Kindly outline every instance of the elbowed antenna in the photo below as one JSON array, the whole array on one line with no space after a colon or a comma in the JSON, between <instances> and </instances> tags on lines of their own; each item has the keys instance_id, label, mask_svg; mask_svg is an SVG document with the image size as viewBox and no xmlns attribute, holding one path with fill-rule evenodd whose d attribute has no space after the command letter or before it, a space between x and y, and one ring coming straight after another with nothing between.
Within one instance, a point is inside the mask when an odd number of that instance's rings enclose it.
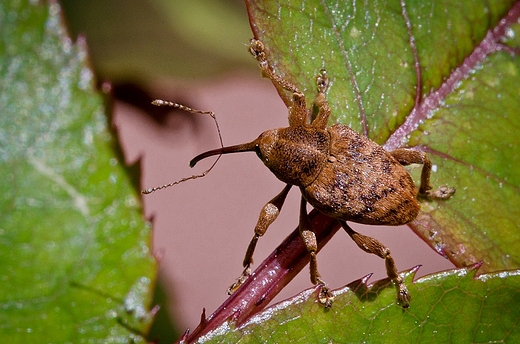
<instances>
[{"instance_id":1,"label":"elbowed antenna","mask_svg":"<svg viewBox=\"0 0 520 344\"><path fill-rule=\"evenodd\" d=\"M190 162L190 167L193 167L201 160L211 156L240 152L250 151L254 151L257 144L257 140L251 142L232 146L224 147L208 151L200 154L193 158Z\"/></svg>"},{"instance_id":2,"label":"elbowed antenna","mask_svg":"<svg viewBox=\"0 0 520 344\"><path fill-rule=\"evenodd\" d=\"M193 109L184 105L172 102L157 99L151 103L157 106L167 106L180 109L194 114L201 114L210 115L214 121L216 127L220 142L221 147L223 147L223 144L219 126L215 114L211 111L204 111ZM149 194L159 190L167 188L183 182L189 180L200 178L205 176L213 168L220 158L220 154L215 160L211 166L206 170L200 174L198 174L188 177L183 178L177 181L157 187L149 188L141 191L142 194Z\"/></svg>"},{"instance_id":3,"label":"elbowed antenna","mask_svg":"<svg viewBox=\"0 0 520 344\"><path fill-rule=\"evenodd\" d=\"M216 164L220 158L222 154L226 154L231 153L247 151L254 151L259 138L251 142L227 147L223 146L220 130L215 114L211 111L206 111L196 110L186 106L177 103L161 100L154 100L152 103L157 106L168 106L176 108L192 113L210 115L214 120L219 137L221 148L208 151L198 155L190 161L190 167L194 167L198 161L211 156L218 155L218 156L210 167L202 173L183 178L181 179L161 186L149 188L141 191L142 194L149 194L159 190L167 188L184 182L188 180L192 180L206 176Z\"/></svg>"}]
</instances>

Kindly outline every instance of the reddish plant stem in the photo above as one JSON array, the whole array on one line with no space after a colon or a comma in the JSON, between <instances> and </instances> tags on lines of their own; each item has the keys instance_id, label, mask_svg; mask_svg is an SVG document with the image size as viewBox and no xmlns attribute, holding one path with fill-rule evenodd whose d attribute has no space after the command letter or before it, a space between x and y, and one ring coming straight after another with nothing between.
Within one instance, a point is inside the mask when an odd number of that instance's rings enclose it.
<instances>
[{"instance_id":1,"label":"reddish plant stem","mask_svg":"<svg viewBox=\"0 0 520 344\"><path fill-rule=\"evenodd\" d=\"M520 17L520 2L516 2L504 18L492 29L490 29L484 39L462 63L461 65L454 69L448 77L437 90L427 95L420 102L416 102L415 107L407 117L405 121L389 138L383 147L389 151L405 146L410 134L417 129L422 122L427 119L432 110L439 108L444 100L451 94L452 94L461 81L468 77L473 70L491 53L504 49L501 39L503 38L508 27L518 21ZM408 30L412 31L413 27Z\"/></svg>"},{"instance_id":2,"label":"reddish plant stem","mask_svg":"<svg viewBox=\"0 0 520 344\"><path fill-rule=\"evenodd\" d=\"M297 227L274 251L271 255L266 258L239 289L234 293L211 315L206 319L201 319L201 323L191 334L187 333L180 339L180 343L191 343L218 327L228 320L232 320L237 327L251 316L264 309L267 305L309 262L309 255L301 237ZM309 215L317 236L318 244L318 252L339 229L339 222L314 210Z\"/></svg>"}]
</instances>

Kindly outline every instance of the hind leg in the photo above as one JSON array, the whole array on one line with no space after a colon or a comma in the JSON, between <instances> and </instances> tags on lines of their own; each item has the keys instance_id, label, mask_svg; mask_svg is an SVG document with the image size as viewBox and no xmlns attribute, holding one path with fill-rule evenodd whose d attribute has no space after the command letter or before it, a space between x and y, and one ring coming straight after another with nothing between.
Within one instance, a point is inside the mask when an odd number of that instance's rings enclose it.
<instances>
[{"instance_id":1,"label":"hind leg","mask_svg":"<svg viewBox=\"0 0 520 344\"><path fill-rule=\"evenodd\" d=\"M356 232L344 221L340 221L343 228L358 246L363 250L368 253L374 254L385 260L385 264L388 277L394 282L397 288L398 299L403 308L408 308L409 306L410 295L406 287L403 282L402 278L398 275L396 266L389 249L377 240L373 238L366 236Z\"/></svg>"},{"instance_id":2,"label":"hind leg","mask_svg":"<svg viewBox=\"0 0 520 344\"><path fill-rule=\"evenodd\" d=\"M450 188L445 185L434 191L431 191L432 187L430 183L430 178L432 166L431 162L425 152L409 149L402 148L389 152L401 165L406 166L412 164L423 164L421 175L421 182L419 190L419 194L428 197L438 199L446 199L455 193L455 188Z\"/></svg>"}]
</instances>

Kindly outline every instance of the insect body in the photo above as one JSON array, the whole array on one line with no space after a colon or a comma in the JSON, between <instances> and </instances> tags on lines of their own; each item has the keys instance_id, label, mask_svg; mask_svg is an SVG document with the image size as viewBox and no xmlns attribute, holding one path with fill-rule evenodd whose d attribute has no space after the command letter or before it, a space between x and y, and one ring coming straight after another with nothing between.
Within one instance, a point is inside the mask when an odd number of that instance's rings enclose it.
<instances>
[{"instance_id":1,"label":"insect body","mask_svg":"<svg viewBox=\"0 0 520 344\"><path fill-rule=\"evenodd\" d=\"M379 145L342 124L327 127L330 109L325 97L329 82L324 70L316 77L318 92L313 104L318 110L315 119L310 123L306 122L309 114L304 96L294 85L275 74L267 62L263 44L259 40L251 39L250 51L257 60L264 75L271 79L273 83L293 93L293 105L289 111L289 127L266 131L252 142L213 150L198 155L189 163L192 167L199 161L209 156L253 150L278 179L287 184L282 191L263 207L256 226L254 236L249 245L243 263L245 269L235 284L229 288L231 293L249 277L255 247L258 240L277 217L292 185L299 187L302 194L300 212L299 231L309 253L311 282L322 285L320 300L328 307L333 302L333 296L326 287L318 271L316 258L317 244L315 235L306 210L307 202L319 211L337 219L343 228L361 249L385 259L388 276L395 282L398 292L398 298L403 307L409 307L409 294L397 270L389 249L375 239L355 232L345 221L376 225L403 225L415 219L420 209L417 194L439 198L446 198L453 194L454 189L445 188L440 192L431 193L430 179L431 163L424 152L400 148L389 153ZM413 163L423 164L419 191L404 166Z\"/></svg>"}]
</instances>

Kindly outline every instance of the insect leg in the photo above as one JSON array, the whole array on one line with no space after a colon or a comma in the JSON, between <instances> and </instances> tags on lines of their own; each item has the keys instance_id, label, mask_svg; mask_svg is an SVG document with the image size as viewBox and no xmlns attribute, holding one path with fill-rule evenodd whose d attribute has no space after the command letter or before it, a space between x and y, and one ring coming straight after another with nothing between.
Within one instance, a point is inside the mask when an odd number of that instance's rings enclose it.
<instances>
[{"instance_id":1,"label":"insect leg","mask_svg":"<svg viewBox=\"0 0 520 344\"><path fill-rule=\"evenodd\" d=\"M326 99L325 93L327 89L329 84L329 80L326 73L326 69L322 69L316 78L318 93L314 101L314 108L318 110L316 116L312 122L312 126L322 129L326 129L331 110Z\"/></svg>"},{"instance_id":2,"label":"insect leg","mask_svg":"<svg viewBox=\"0 0 520 344\"><path fill-rule=\"evenodd\" d=\"M289 126L295 126L307 123L309 112L306 106L306 102L304 94L298 90L296 86L290 82L284 79L280 76L274 73L267 60L265 52L265 48L262 42L251 38L250 43L249 51L257 60L264 76L268 77L272 81L276 87L284 89L293 93L293 103L289 111Z\"/></svg>"},{"instance_id":3,"label":"insect leg","mask_svg":"<svg viewBox=\"0 0 520 344\"><path fill-rule=\"evenodd\" d=\"M410 295L406 287L403 282L402 278L398 275L394 260L390 254L390 250L376 239L366 236L356 232L344 221L340 221L341 225L347 233L361 249L368 253L374 254L385 260L385 263L388 277L392 279L396 285L398 292L398 299L403 308L408 308L409 306Z\"/></svg>"},{"instance_id":4,"label":"insect leg","mask_svg":"<svg viewBox=\"0 0 520 344\"><path fill-rule=\"evenodd\" d=\"M287 184L282 191L265 205L260 212L259 218L255 227L255 233L247 249L243 262L244 270L238 279L229 287L227 292L230 295L240 287L247 279L251 273L251 269L250 267L253 263L253 254L259 238L264 235L270 225L275 221L279 214L289 191L291 189L292 185Z\"/></svg>"},{"instance_id":5,"label":"insect leg","mask_svg":"<svg viewBox=\"0 0 520 344\"><path fill-rule=\"evenodd\" d=\"M317 242L315 233L307 213L306 207L307 201L302 196L300 210L299 229L300 235L303 240L307 250L310 255L310 275L311 283L316 284L320 284L322 287L320 292L319 301L327 308L331 307L334 298L330 290L326 287L326 283L322 280L318 270L316 252L317 254Z\"/></svg>"},{"instance_id":6,"label":"insect leg","mask_svg":"<svg viewBox=\"0 0 520 344\"><path fill-rule=\"evenodd\" d=\"M431 162L425 152L415 150L411 149L401 148L389 152L401 165L406 166L414 163L423 165L421 175L421 181L419 190L419 194L438 199L448 199L455 191L456 189L443 186L436 190L431 192L432 187L430 183L430 178L432 166Z\"/></svg>"}]
</instances>

